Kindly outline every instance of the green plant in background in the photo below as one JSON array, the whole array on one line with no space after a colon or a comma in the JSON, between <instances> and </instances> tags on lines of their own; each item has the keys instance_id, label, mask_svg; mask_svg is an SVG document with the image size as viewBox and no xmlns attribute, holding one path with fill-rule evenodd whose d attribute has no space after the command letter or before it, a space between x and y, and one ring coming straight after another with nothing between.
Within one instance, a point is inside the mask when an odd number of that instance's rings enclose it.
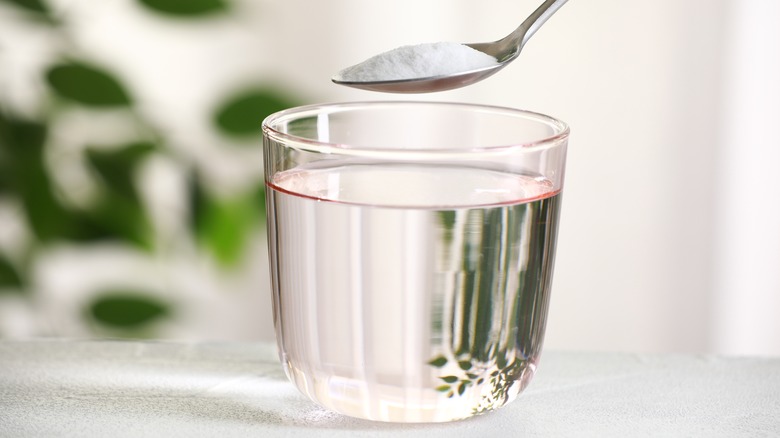
<instances>
[{"instance_id":1,"label":"green plant in background","mask_svg":"<svg viewBox=\"0 0 780 438\"><path fill-rule=\"evenodd\" d=\"M36 298L29 281L36 259L52 244L90 245L99 242L112 241L135 248L154 258L159 250L159 237L138 187L138 169L151 157L163 155L177 162L189 175L189 221L191 238L227 271L240 264L245 254L248 236L264 223L264 183L259 180L248 190L238 193L216 195L191 160L170 148L165 133L159 131L154 120L149 120L136 109L132 90L119 78L126 77L103 67L97 62L71 55L79 50L66 45L61 59L53 61L40 72L48 108L35 118L20 116L20 112L4 103L0 95L0 202L14 203L22 213L32 238L17 254L0 248L0 294L16 294L32 301ZM68 107L86 108L92 111L123 111L144 133L134 140L118 139L115 144L85 145L82 159L100 185L97 195L85 203L74 203L61 193L52 176L51 163L47 162L47 151L57 146L58 139L51 130ZM119 336L154 336L154 323L177 314L174 304L161 299L153 291L132 289L120 286L96 292L83 310L83 317ZM229 143L250 138L259 149L260 121L268 114L297 104L296 99L269 86L242 89L224 98L212 112L213 127ZM233 13L228 0L135 0L138 6L173 20L204 20ZM52 32L67 33L69 22L53 14L48 4L42 0L0 0L0 6L15 8L40 26L48 26Z\"/></svg>"},{"instance_id":2,"label":"green plant in background","mask_svg":"<svg viewBox=\"0 0 780 438\"><path fill-rule=\"evenodd\" d=\"M229 5L223 0L139 0L140 3L149 8L158 12L168 14L173 17L186 17L206 15L224 12L229 9Z\"/></svg>"},{"instance_id":3,"label":"green plant in background","mask_svg":"<svg viewBox=\"0 0 780 438\"><path fill-rule=\"evenodd\" d=\"M150 321L170 316L171 310L170 306L150 294L145 295L135 290L126 291L120 290L105 290L88 304L85 316L110 327L116 333L141 337L152 334L144 331Z\"/></svg>"}]
</instances>

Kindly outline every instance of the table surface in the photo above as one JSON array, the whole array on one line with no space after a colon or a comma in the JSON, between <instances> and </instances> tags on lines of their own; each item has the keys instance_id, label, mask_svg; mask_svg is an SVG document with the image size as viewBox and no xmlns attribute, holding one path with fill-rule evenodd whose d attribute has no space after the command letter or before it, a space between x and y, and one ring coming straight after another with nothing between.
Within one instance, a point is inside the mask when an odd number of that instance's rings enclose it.
<instances>
[{"instance_id":1,"label":"table surface","mask_svg":"<svg viewBox=\"0 0 780 438\"><path fill-rule=\"evenodd\" d=\"M139 436L194 437L301 436L336 437L350 436L471 437L494 436L633 436L780 436L780 358L733 358L693 355L644 355L617 353L544 352L535 380L515 402L495 412L464 421L441 424L387 424L354 419L325 411L300 394L286 379L273 346L267 344L41 340L37 341L0 341L0 436L26 437L53 436Z\"/></svg>"}]
</instances>

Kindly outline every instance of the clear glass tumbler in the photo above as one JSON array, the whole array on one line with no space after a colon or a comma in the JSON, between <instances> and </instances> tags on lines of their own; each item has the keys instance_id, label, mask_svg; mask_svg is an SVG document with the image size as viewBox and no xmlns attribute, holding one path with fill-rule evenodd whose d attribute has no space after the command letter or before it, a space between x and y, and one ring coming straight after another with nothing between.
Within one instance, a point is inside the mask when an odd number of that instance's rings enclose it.
<instances>
[{"instance_id":1,"label":"clear glass tumbler","mask_svg":"<svg viewBox=\"0 0 780 438\"><path fill-rule=\"evenodd\" d=\"M419 102L369 102L300 107L276 113L263 122L269 244L275 326L281 361L289 378L304 393L324 407L353 417L392 422L439 422L465 418L501 407L515 398L530 381L539 360L548 307L569 129L564 123L540 114L513 109L466 104Z\"/></svg>"}]
</instances>

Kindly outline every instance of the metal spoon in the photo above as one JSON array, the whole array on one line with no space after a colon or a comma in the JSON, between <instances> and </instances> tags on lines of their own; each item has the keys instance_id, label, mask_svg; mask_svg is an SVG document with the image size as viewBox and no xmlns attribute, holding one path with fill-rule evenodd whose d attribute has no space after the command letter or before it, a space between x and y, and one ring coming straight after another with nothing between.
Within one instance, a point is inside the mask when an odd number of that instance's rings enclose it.
<instances>
[{"instance_id":1,"label":"metal spoon","mask_svg":"<svg viewBox=\"0 0 780 438\"><path fill-rule=\"evenodd\" d=\"M353 82L342 80L335 76L331 79L336 84L373 91L396 93L422 93L442 91L463 87L480 81L496 73L517 58L525 44L535 33L567 0L546 0L515 30L507 36L497 41L488 43L470 43L465 45L494 57L499 61L496 65L475 70L440 76L394 80Z\"/></svg>"}]
</instances>

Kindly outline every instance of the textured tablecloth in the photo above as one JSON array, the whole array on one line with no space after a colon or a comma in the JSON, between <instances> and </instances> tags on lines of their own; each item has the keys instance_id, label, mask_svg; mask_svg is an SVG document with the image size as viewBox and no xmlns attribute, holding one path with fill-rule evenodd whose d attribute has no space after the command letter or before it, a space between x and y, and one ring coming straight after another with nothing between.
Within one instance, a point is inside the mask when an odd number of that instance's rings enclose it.
<instances>
[{"instance_id":1,"label":"textured tablecloth","mask_svg":"<svg viewBox=\"0 0 780 438\"><path fill-rule=\"evenodd\" d=\"M780 437L780 358L732 358L686 355L644 355L600 353L544 352L537 377L515 402L495 412L456 423L407 425L367 422L324 411L299 393L286 379L272 345L240 343L194 344L155 342L46 340L18 342L0 341L0 437L75 436L118 437L130 436L191 437L347 436L390 437L542 437L587 436L608 437L667 436Z\"/></svg>"}]
</instances>

